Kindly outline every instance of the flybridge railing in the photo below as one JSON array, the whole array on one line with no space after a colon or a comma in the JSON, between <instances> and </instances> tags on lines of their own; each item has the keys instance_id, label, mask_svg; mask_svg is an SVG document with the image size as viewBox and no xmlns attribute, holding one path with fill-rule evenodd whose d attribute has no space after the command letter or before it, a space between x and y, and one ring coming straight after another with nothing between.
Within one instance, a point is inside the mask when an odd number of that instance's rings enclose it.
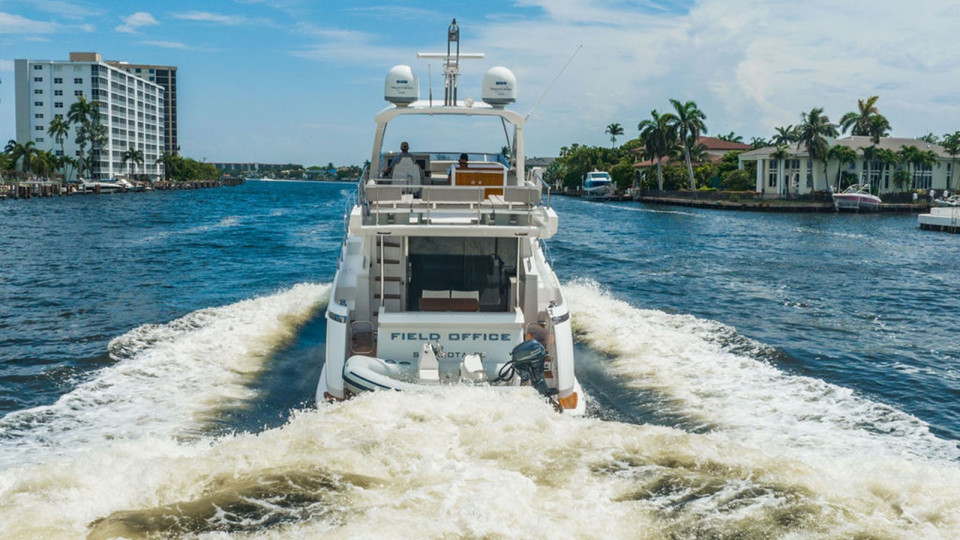
<instances>
[{"instance_id":1,"label":"flybridge railing","mask_svg":"<svg viewBox=\"0 0 960 540\"><path fill-rule=\"evenodd\" d=\"M529 182L522 186L450 186L410 185L368 182L360 188L359 195L363 209L364 222L368 224L428 224L433 223L460 224L537 226L547 221L546 210L543 206L541 186Z\"/></svg>"}]
</instances>

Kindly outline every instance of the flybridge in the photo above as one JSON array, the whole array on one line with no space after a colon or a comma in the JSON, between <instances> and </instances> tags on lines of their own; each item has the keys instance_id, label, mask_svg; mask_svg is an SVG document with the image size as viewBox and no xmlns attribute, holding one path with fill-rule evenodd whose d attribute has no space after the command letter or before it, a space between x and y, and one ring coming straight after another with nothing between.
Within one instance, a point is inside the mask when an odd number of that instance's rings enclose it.
<instances>
[{"instance_id":1,"label":"flybridge","mask_svg":"<svg viewBox=\"0 0 960 540\"><path fill-rule=\"evenodd\" d=\"M460 53L460 30L454 18L447 32L447 53L418 53L416 57L424 59L442 59L445 77L444 84L444 107L454 107L458 105L458 82L461 60L486 58L483 53ZM490 68L484 76L482 84L481 100L494 108L502 108L516 101L516 78L510 70L501 66ZM390 69L385 80L385 99L398 107L406 107L419 100L419 82L411 67L406 65L398 65ZM432 108L432 88L429 99ZM468 106L472 105L472 100L468 99Z\"/></svg>"}]
</instances>

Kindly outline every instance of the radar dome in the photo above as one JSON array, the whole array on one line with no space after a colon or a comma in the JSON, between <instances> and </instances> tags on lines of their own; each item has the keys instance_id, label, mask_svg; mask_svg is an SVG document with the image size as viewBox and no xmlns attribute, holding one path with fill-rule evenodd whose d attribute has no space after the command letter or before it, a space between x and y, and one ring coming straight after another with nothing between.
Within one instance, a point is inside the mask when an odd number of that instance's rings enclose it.
<instances>
[{"instance_id":1,"label":"radar dome","mask_svg":"<svg viewBox=\"0 0 960 540\"><path fill-rule=\"evenodd\" d=\"M496 108L502 108L511 103L516 102L516 77L508 68L500 66L496 66L487 71L483 78L481 100Z\"/></svg>"},{"instance_id":2,"label":"radar dome","mask_svg":"<svg viewBox=\"0 0 960 540\"><path fill-rule=\"evenodd\" d=\"M385 80L385 87L384 92L386 100L400 107L406 106L416 101L419 97L419 87L417 78L414 74L411 67L406 65L397 65L390 69Z\"/></svg>"}]
</instances>

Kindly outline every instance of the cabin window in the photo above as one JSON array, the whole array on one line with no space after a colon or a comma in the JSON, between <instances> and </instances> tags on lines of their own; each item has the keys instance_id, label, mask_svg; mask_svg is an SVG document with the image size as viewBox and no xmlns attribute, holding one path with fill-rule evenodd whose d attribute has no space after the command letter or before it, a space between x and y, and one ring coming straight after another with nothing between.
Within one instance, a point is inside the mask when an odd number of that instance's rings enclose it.
<instances>
[{"instance_id":1,"label":"cabin window","mask_svg":"<svg viewBox=\"0 0 960 540\"><path fill-rule=\"evenodd\" d=\"M451 299L476 298L476 311L506 311L509 303L510 278L517 275L517 238L474 238L410 237L409 242L407 304L408 311L421 311L421 300L425 296L436 296L436 291L449 291Z\"/></svg>"}]
</instances>

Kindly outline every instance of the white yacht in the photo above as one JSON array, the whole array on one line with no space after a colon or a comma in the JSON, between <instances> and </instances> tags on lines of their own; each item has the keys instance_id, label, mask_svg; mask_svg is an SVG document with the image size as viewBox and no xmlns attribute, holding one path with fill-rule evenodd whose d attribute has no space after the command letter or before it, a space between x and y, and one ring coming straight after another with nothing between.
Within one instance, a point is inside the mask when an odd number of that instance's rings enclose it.
<instances>
[{"instance_id":1,"label":"white yacht","mask_svg":"<svg viewBox=\"0 0 960 540\"><path fill-rule=\"evenodd\" d=\"M134 189L133 184L122 178L115 179L114 181L107 181L85 180L81 178L80 181L81 190L86 193L110 193L123 192Z\"/></svg>"},{"instance_id":2,"label":"white yacht","mask_svg":"<svg viewBox=\"0 0 960 540\"><path fill-rule=\"evenodd\" d=\"M584 192L584 198L592 200L607 200L613 197L615 193L615 187L609 173L601 171L591 171L585 176L582 188Z\"/></svg>"},{"instance_id":3,"label":"white yacht","mask_svg":"<svg viewBox=\"0 0 960 540\"><path fill-rule=\"evenodd\" d=\"M484 75L480 101L456 99L460 61L483 56L459 53L459 28L454 20L448 31L447 53L421 54L417 57L442 59L445 74L444 101L420 100L417 79L409 65L391 68L385 83L385 99L392 103L375 117L377 126L370 163L361 176L355 200L345 218L346 229L327 313L326 357L317 391L317 402L345 399L361 392L376 390L404 390L450 384L489 385L500 388L532 386L558 409L581 415L585 407L584 394L575 376L570 312L541 242L557 233L558 216L550 206L549 188L535 171L525 175L523 130L526 117L505 107L516 100L516 77L505 67L494 67ZM416 139L426 133L438 134L440 145L452 145L459 134L464 147L424 149ZM415 141L404 154L386 151L396 143L385 139L388 125L398 138ZM428 128L418 132L403 130L410 120ZM508 161L500 151L505 137L512 156ZM486 134L476 132L485 123L491 128ZM467 146L484 142L485 149Z\"/></svg>"}]
</instances>

